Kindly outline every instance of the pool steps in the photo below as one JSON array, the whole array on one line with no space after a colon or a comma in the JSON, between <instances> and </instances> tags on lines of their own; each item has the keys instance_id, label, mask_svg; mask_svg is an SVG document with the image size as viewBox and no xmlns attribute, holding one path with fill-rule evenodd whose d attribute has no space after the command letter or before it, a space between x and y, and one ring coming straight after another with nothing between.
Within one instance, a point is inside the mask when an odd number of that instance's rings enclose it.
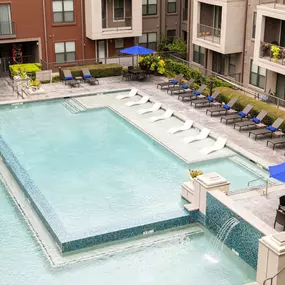
<instances>
[{"instance_id":1,"label":"pool steps","mask_svg":"<svg viewBox=\"0 0 285 285\"><path fill-rule=\"evenodd\" d=\"M65 108L73 114L77 114L79 113L87 110L87 108L76 99L74 98L70 99L68 99L63 101L62 104Z\"/></svg>"}]
</instances>

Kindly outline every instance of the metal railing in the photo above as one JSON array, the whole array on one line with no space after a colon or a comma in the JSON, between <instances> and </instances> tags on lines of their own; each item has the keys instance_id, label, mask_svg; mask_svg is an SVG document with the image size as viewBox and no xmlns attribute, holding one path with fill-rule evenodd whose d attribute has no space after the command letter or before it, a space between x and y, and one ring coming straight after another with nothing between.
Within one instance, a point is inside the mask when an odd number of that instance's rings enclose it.
<instances>
[{"instance_id":1,"label":"metal railing","mask_svg":"<svg viewBox=\"0 0 285 285\"><path fill-rule=\"evenodd\" d=\"M137 64L137 56L131 55L133 56L119 56L103 58L94 58L88 59L78 60L71 62L64 62L60 63L54 62L46 62L43 60L41 60L42 68L44 70L51 70L54 72L58 72L59 68L62 67L66 67L79 66L97 64L119 64L123 66L124 68L130 66Z\"/></svg>"},{"instance_id":2,"label":"metal railing","mask_svg":"<svg viewBox=\"0 0 285 285\"><path fill-rule=\"evenodd\" d=\"M263 285L269 285L273 285L273 281L275 277L276 277L282 272L283 272L284 269L285 271L285 267L284 267L280 270L273 276L264 280ZM268 281L270 281L270 283L268 284L267 280Z\"/></svg>"},{"instance_id":3,"label":"metal railing","mask_svg":"<svg viewBox=\"0 0 285 285\"><path fill-rule=\"evenodd\" d=\"M281 65L285 65L285 47L282 47L275 44L271 44L266 42L261 42L260 47L260 57L263 58L267 58L271 61L277 63ZM275 55L274 52L274 48L275 50Z\"/></svg>"},{"instance_id":4,"label":"metal railing","mask_svg":"<svg viewBox=\"0 0 285 285\"><path fill-rule=\"evenodd\" d=\"M284 0L279 1L277 0L259 0L259 4L258 2L259 5L266 4L273 4L273 8L275 9L276 8L276 4L284 4Z\"/></svg>"},{"instance_id":5,"label":"metal railing","mask_svg":"<svg viewBox=\"0 0 285 285\"><path fill-rule=\"evenodd\" d=\"M188 21L188 9L183 9L182 14L182 20L184 21Z\"/></svg>"},{"instance_id":6,"label":"metal railing","mask_svg":"<svg viewBox=\"0 0 285 285\"><path fill-rule=\"evenodd\" d=\"M225 75L214 72L194 63L180 58L170 53L165 53L161 55L163 55L168 58L175 61L182 63L188 66L193 69L198 70L202 73L203 76L214 77L215 77L231 84L234 89L241 91L257 100L266 101L266 102L276 106L278 109L280 106L285 107L285 100L274 95L272 95L268 93L257 90L250 86L247 86L235 80L229 75Z\"/></svg>"},{"instance_id":7,"label":"metal railing","mask_svg":"<svg viewBox=\"0 0 285 285\"><path fill-rule=\"evenodd\" d=\"M103 17L102 20L102 29L107 29L108 31L113 30L117 30L115 31L127 29L132 29L132 17L116 17L118 18Z\"/></svg>"},{"instance_id":8,"label":"metal railing","mask_svg":"<svg viewBox=\"0 0 285 285\"><path fill-rule=\"evenodd\" d=\"M2 39L6 37L16 36L16 23L12 21L0 21L0 38L2 38Z\"/></svg>"},{"instance_id":9,"label":"metal railing","mask_svg":"<svg viewBox=\"0 0 285 285\"><path fill-rule=\"evenodd\" d=\"M197 37L210 42L220 44L221 33L221 29L219 29L209 26L201 24L197 24L198 27L197 32Z\"/></svg>"}]
</instances>

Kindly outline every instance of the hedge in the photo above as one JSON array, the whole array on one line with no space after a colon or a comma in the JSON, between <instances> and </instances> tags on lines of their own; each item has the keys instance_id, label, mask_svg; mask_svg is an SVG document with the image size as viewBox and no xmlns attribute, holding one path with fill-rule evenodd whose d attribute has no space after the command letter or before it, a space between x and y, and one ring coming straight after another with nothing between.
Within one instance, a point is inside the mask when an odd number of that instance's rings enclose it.
<instances>
[{"instance_id":1,"label":"hedge","mask_svg":"<svg viewBox=\"0 0 285 285\"><path fill-rule=\"evenodd\" d=\"M228 83L218 79L214 77L204 77L200 71L198 70L193 69L187 66L186 64L177 62L169 59L165 60L166 65L165 70L166 68L166 74L174 75L175 74L183 74L184 78L188 80L192 78L195 79L195 83L191 86L196 89L198 87L202 85L200 84L207 84L208 88L210 87L210 82L212 82L212 88L221 87L231 87L231 84Z\"/></svg>"},{"instance_id":2,"label":"hedge","mask_svg":"<svg viewBox=\"0 0 285 285\"><path fill-rule=\"evenodd\" d=\"M238 91L234 90L230 88L223 87L219 87L221 88L217 88L220 90L220 94L217 99L218 101L227 103L230 99L234 97L238 98L238 100L234 106L234 110L241 111L247 104L251 104L253 107L253 111L252 109L251 114L252 116L256 116L260 111L264 110L268 112L268 113L264 120L263 121L264 123L269 125L273 123L276 119L280 117L284 119L285 121L285 111L279 109L274 106L267 103L246 95ZM285 124L282 124L281 128L284 132L285 130Z\"/></svg>"},{"instance_id":3,"label":"hedge","mask_svg":"<svg viewBox=\"0 0 285 285\"><path fill-rule=\"evenodd\" d=\"M9 67L11 75L14 76L18 74L20 69L24 70L27 74L28 75L34 78L36 77L36 71L40 71L42 69L42 65L39 63L29 63L25 64L20 64L10 65Z\"/></svg>"},{"instance_id":4,"label":"hedge","mask_svg":"<svg viewBox=\"0 0 285 285\"><path fill-rule=\"evenodd\" d=\"M97 78L104 77L118 76L121 75L122 71L122 66L118 64L95 64L91 65L75 66L74 66L66 68L63 68L63 70L66 69L70 70L73 76L73 77L77 77L82 76L81 69L84 68L88 68L92 76Z\"/></svg>"}]
</instances>

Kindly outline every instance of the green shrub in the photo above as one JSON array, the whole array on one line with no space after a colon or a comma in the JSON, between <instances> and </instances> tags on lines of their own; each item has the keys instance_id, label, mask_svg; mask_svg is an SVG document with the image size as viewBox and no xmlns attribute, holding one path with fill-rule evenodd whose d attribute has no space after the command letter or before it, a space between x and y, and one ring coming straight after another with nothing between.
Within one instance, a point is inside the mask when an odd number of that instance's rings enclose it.
<instances>
[{"instance_id":1,"label":"green shrub","mask_svg":"<svg viewBox=\"0 0 285 285\"><path fill-rule=\"evenodd\" d=\"M242 110L247 104L251 104L253 107L253 109L251 113L252 116L256 116L260 111L264 110L268 112L266 118L262 121L266 124L272 124L276 119L280 117L284 119L285 119L285 111L279 109L274 106L267 103L259 100L252 97L250 97L238 91L225 87L220 87L219 90L220 90L220 94L217 99L221 102L225 102L227 103L230 99L234 97L238 98L238 102L234 105L234 109L238 111ZM284 123L281 127L282 130L285 131L285 125Z\"/></svg>"},{"instance_id":2,"label":"green shrub","mask_svg":"<svg viewBox=\"0 0 285 285\"><path fill-rule=\"evenodd\" d=\"M121 75L122 71L122 66L118 64L96 64L92 65L76 66L65 68L62 69L66 69L71 70L71 72L74 78L75 77L82 76L81 69L84 68L88 68L92 76L97 78L104 77L118 76Z\"/></svg>"},{"instance_id":3,"label":"green shrub","mask_svg":"<svg viewBox=\"0 0 285 285\"><path fill-rule=\"evenodd\" d=\"M166 62L166 73L175 74L183 74L185 79L189 80L191 78L195 79L195 83L199 85L203 84L207 84L208 88L210 87L210 82L212 82L212 88L221 87L231 87L230 83L224 82L214 77L204 77L200 71L198 70L193 69L187 66L186 64L177 62L169 59L168 59L164 62Z\"/></svg>"},{"instance_id":4,"label":"green shrub","mask_svg":"<svg viewBox=\"0 0 285 285\"><path fill-rule=\"evenodd\" d=\"M36 71L40 71L42 67L43 66L39 63L28 63L26 64L20 64L10 65L9 68L12 76L14 76L20 73L21 69L22 70L26 72L28 76L32 77L34 79L36 76Z\"/></svg>"},{"instance_id":5,"label":"green shrub","mask_svg":"<svg viewBox=\"0 0 285 285\"><path fill-rule=\"evenodd\" d=\"M138 63L139 65L142 70L151 71L151 72L157 74L155 73L162 74L162 76L165 72L165 63L163 59L161 59L161 57L157 55L153 55L151 54L149 55L143 55L138 57Z\"/></svg>"}]
</instances>

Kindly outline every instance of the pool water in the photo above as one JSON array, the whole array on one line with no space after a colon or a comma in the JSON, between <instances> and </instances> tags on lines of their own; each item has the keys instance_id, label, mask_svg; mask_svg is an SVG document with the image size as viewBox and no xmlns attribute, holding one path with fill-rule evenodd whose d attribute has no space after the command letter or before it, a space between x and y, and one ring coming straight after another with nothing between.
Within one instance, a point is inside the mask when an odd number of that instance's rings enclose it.
<instances>
[{"instance_id":1,"label":"pool water","mask_svg":"<svg viewBox=\"0 0 285 285\"><path fill-rule=\"evenodd\" d=\"M188 167L185 163L119 116L107 108L75 114L70 113L58 100L57 102L25 104L19 106L0 109L0 117L1 135L7 143L31 178L53 208L69 233L80 233L93 229L99 233L133 226L184 215L183 205L180 195L182 183L188 179ZM228 159L208 163L196 164L196 168L201 168L204 172L215 171L229 179L232 185L231 191L246 187L248 182L258 176Z\"/></svg>"},{"instance_id":2,"label":"pool water","mask_svg":"<svg viewBox=\"0 0 285 285\"><path fill-rule=\"evenodd\" d=\"M207 257L207 253L211 252L213 235L203 228L205 234L194 236L176 238L167 242L162 242L139 248L135 251L126 251L102 260L91 260L59 268L52 268L45 257L41 248L35 240L26 224L1 184L0 185L0 267L1 285L50 285L76 285L80 284L89 285L103 285L107 284L130 285L134 284L143 285L166 285L197 284L210 285L214 284L225 285L241 285L254 281L256 272L225 246L214 263Z\"/></svg>"}]
</instances>

